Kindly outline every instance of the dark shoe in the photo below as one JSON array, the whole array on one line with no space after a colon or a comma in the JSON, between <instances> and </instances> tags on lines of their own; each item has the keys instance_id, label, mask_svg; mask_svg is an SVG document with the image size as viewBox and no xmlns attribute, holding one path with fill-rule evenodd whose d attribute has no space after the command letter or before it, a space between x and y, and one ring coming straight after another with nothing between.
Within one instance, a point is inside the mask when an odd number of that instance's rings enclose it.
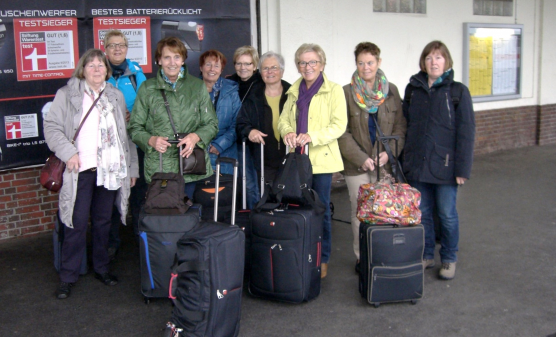
<instances>
[{"instance_id":1,"label":"dark shoe","mask_svg":"<svg viewBox=\"0 0 556 337\"><path fill-rule=\"evenodd\" d=\"M65 299L69 297L70 296L71 288L73 284L71 283L61 282L56 292L56 297L59 299Z\"/></svg>"},{"instance_id":2,"label":"dark shoe","mask_svg":"<svg viewBox=\"0 0 556 337\"><path fill-rule=\"evenodd\" d=\"M113 286L118 284L118 279L114 276L108 273L109 272L101 274L95 272L95 277L106 285L109 286Z\"/></svg>"},{"instance_id":3,"label":"dark shoe","mask_svg":"<svg viewBox=\"0 0 556 337\"><path fill-rule=\"evenodd\" d=\"M358 275L360 272L360 260L357 260L356 263L355 267L355 271Z\"/></svg>"}]
</instances>

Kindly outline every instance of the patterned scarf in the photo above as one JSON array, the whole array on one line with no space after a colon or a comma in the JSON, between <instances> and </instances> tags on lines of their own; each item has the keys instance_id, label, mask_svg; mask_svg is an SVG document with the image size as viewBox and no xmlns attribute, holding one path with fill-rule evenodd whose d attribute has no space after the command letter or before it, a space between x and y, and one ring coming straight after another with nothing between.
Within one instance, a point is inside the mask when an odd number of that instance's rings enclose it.
<instances>
[{"instance_id":1,"label":"patterned scarf","mask_svg":"<svg viewBox=\"0 0 556 337\"><path fill-rule=\"evenodd\" d=\"M165 74L163 68L161 68L161 74L164 81L172 86L172 89L175 89L176 85L179 80L185 76L184 73L185 70L184 67L181 67L180 71L176 80L174 83L171 82Z\"/></svg>"},{"instance_id":2,"label":"patterned scarf","mask_svg":"<svg viewBox=\"0 0 556 337\"><path fill-rule=\"evenodd\" d=\"M219 95L219 93L222 88L222 86L223 82L222 77L219 77L217 81L215 83L212 88L212 90L209 94L211 98L211 100L215 108L216 108L216 102Z\"/></svg>"},{"instance_id":3,"label":"patterned scarf","mask_svg":"<svg viewBox=\"0 0 556 337\"><path fill-rule=\"evenodd\" d=\"M378 107L383 103L388 94L389 88L388 82L382 70L378 68L375 78L375 82L372 89L368 85L364 80L360 78L357 69L354 73L351 80L351 91L356 104L369 113L375 113L378 111Z\"/></svg>"},{"instance_id":4,"label":"patterned scarf","mask_svg":"<svg viewBox=\"0 0 556 337\"><path fill-rule=\"evenodd\" d=\"M449 75L452 70L451 68L446 71L439 77L438 77L432 85L431 87L432 87L441 83L442 83L445 78L449 76ZM427 78L428 80L428 76L427 74Z\"/></svg>"},{"instance_id":5,"label":"patterned scarf","mask_svg":"<svg viewBox=\"0 0 556 337\"><path fill-rule=\"evenodd\" d=\"M122 185L124 180L127 176L127 167L122 144L119 138L118 130L114 114L115 110L113 105L109 102L107 97L104 93L97 102L96 107L99 112L98 141L97 148L97 186L103 186L109 190L118 190ZM98 94L85 83L85 91L95 100ZM106 84L103 84L99 91L103 90Z\"/></svg>"}]
</instances>

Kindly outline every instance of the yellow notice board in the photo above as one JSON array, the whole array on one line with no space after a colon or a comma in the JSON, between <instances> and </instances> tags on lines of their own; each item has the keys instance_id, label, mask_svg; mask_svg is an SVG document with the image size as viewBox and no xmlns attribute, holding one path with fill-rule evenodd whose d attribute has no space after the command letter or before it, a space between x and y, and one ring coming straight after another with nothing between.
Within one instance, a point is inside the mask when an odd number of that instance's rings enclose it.
<instances>
[{"instance_id":1,"label":"yellow notice board","mask_svg":"<svg viewBox=\"0 0 556 337\"><path fill-rule=\"evenodd\" d=\"M469 53L469 76L470 80L469 85L469 89L472 96L479 96L490 95L492 91L492 37L486 37L482 38L480 37L470 36Z\"/></svg>"},{"instance_id":2,"label":"yellow notice board","mask_svg":"<svg viewBox=\"0 0 556 337\"><path fill-rule=\"evenodd\" d=\"M482 24L464 23L464 61L463 82L468 86L474 102L521 98L521 58L523 25L489 24Z\"/></svg>"}]
</instances>

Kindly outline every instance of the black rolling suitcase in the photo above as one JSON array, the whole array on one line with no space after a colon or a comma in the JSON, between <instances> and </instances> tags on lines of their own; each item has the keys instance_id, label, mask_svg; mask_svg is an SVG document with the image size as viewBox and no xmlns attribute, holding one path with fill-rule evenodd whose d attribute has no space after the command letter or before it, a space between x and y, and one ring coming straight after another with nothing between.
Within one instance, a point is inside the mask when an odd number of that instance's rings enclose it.
<instances>
[{"instance_id":1,"label":"black rolling suitcase","mask_svg":"<svg viewBox=\"0 0 556 337\"><path fill-rule=\"evenodd\" d=\"M359 289L361 296L376 307L385 302L394 302L411 301L414 305L423 295L424 273L422 260L424 249L424 229L422 225L407 227L400 227L393 225L373 225L360 223L360 276Z\"/></svg>"},{"instance_id":2,"label":"black rolling suitcase","mask_svg":"<svg viewBox=\"0 0 556 337\"><path fill-rule=\"evenodd\" d=\"M145 302L148 303L150 298L169 298L169 286L176 250L176 244L183 235L199 224L202 207L198 204L194 204L183 214L173 214L169 215L151 214L147 214L142 209L139 219L140 255L141 287L141 291L144 296Z\"/></svg>"},{"instance_id":3,"label":"black rolling suitcase","mask_svg":"<svg viewBox=\"0 0 556 337\"><path fill-rule=\"evenodd\" d=\"M53 242L54 262L54 266L57 272L61 271L60 270L61 264L61 256L62 246L64 241L64 237L65 225L60 222L59 217L59 212L57 215L55 223L55 227L53 231ZM88 273L87 247L85 247L85 251L82 260L79 274L84 275Z\"/></svg>"},{"instance_id":4,"label":"black rolling suitcase","mask_svg":"<svg viewBox=\"0 0 556 337\"><path fill-rule=\"evenodd\" d=\"M202 205L203 209L202 220L212 220L214 211L216 186L216 176L213 175L197 182L194 194L192 199L197 203ZM231 217L231 208L233 193L233 175L225 174L220 174L219 196L221 205L218 208L218 221L224 221Z\"/></svg>"},{"instance_id":5,"label":"black rolling suitcase","mask_svg":"<svg viewBox=\"0 0 556 337\"><path fill-rule=\"evenodd\" d=\"M315 192L307 188L306 183L304 193L306 205L302 206L284 203L279 200L275 203L264 203L269 199L270 185L266 185L264 194L256 209L251 215L251 245L250 249L251 269L248 287L250 294L268 299L297 303L308 301L315 298L320 294L321 276L321 246L323 226L324 208ZM301 182L309 178L300 176Z\"/></svg>"},{"instance_id":6,"label":"black rolling suitcase","mask_svg":"<svg viewBox=\"0 0 556 337\"><path fill-rule=\"evenodd\" d=\"M381 303L410 301L413 305L423 297L424 283L423 255L424 249L424 228L421 224L407 227L389 224L372 224L360 223L359 239L360 245L360 266L359 289L361 296L377 308ZM382 143L388 155L392 168L400 168L388 144L389 140L394 139L396 144L396 154L398 136L384 136L382 132L378 127L379 137L378 152ZM405 182L405 177L401 174L395 176ZM377 181L380 181L380 170L377 170Z\"/></svg>"},{"instance_id":7,"label":"black rolling suitcase","mask_svg":"<svg viewBox=\"0 0 556 337\"><path fill-rule=\"evenodd\" d=\"M142 205L139 217L138 225L139 235L140 257L141 291L144 296L145 303L149 303L150 298L169 298L169 286L176 250L176 244L183 235L199 224L202 211L201 205L197 204L191 204L185 213L173 212L171 209L165 212L147 213L145 209L145 205ZM162 156L160 156L161 163L160 170L162 170Z\"/></svg>"},{"instance_id":8,"label":"black rolling suitcase","mask_svg":"<svg viewBox=\"0 0 556 337\"><path fill-rule=\"evenodd\" d=\"M169 335L172 329L179 331L179 336L210 336L219 337L238 336L239 330L243 278L245 237L243 231L237 226L233 224L236 216L232 212L232 225L213 221L203 221L196 227L187 233L178 241L176 259L173 270L171 284L171 291L174 307L171 320L165 333ZM220 170L220 161L234 162L234 177L237 177L237 160L228 158L217 158L217 175ZM232 210L235 211L235 198L232 198ZM218 206L218 192L214 203ZM234 184L234 193L238 185ZM216 183L217 189L219 184L218 179Z\"/></svg>"}]
</instances>

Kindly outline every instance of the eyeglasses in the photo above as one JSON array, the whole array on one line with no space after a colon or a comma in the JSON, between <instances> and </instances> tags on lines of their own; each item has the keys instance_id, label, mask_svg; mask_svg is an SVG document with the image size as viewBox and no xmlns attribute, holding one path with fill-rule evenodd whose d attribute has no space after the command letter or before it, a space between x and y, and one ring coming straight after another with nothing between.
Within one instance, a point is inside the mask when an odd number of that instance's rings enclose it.
<instances>
[{"instance_id":1,"label":"eyeglasses","mask_svg":"<svg viewBox=\"0 0 556 337\"><path fill-rule=\"evenodd\" d=\"M120 44L111 43L106 46L109 49L123 49L127 48L127 45L122 43Z\"/></svg>"},{"instance_id":2,"label":"eyeglasses","mask_svg":"<svg viewBox=\"0 0 556 337\"><path fill-rule=\"evenodd\" d=\"M276 72L280 70L281 69L277 66L273 66L271 67L266 67L261 69L262 72L267 72L265 73L272 72Z\"/></svg>"},{"instance_id":3,"label":"eyeglasses","mask_svg":"<svg viewBox=\"0 0 556 337\"><path fill-rule=\"evenodd\" d=\"M301 67L305 67L309 65L309 66L314 67L318 64L316 63L320 63L321 61L312 60L307 62L303 61L298 62L298 65Z\"/></svg>"},{"instance_id":4,"label":"eyeglasses","mask_svg":"<svg viewBox=\"0 0 556 337\"><path fill-rule=\"evenodd\" d=\"M235 62L235 67L240 68L244 66L244 67L248 67L254 64L252 63L254 62L246 63L248 62L240 63L242 62L237 62L236 64Z\"/></svg>"}]
</instances>

